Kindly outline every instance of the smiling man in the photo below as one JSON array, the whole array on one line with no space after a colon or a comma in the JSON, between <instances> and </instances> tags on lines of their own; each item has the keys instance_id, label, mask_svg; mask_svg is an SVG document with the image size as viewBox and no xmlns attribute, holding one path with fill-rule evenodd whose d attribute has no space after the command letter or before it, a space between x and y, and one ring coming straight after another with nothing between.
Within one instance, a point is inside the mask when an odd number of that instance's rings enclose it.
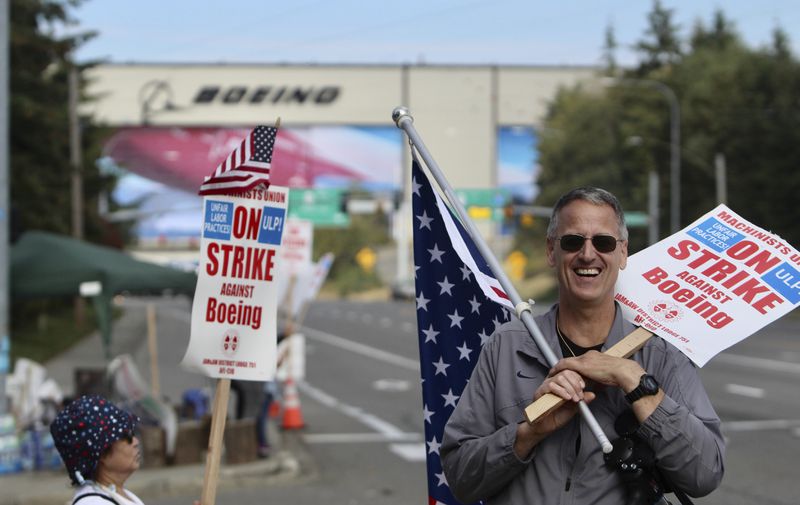
<instances>
[{"instance_id":1,"label":"smiling man","mask_svg":"<svg viewBox=\"0 0 800 505\"><path fill-rule=\"evenodd\" d=\"M483 349L480 359L445 430L441 453L446 478L455 496L465 504L481 500L491 504L541 503L654 504L670 485L681 495L704 496L719 486L723 473L724 446L719 421L692 362L662 339L653 338L631 359L612 358L601 353L636 328L624 318L614 299L614 287L620 270L627 266L628 236L620 203L610 192L586 186L563 195L555 205L547 233L547 260L556 273L559 287L558 303L536 321L549 345L564 357L551 369L521 322L515 320L501 327ZM576 414L579 400L587 401L604 431L614 440L615 429L652 462L643 472L640 460L635 468L605 462L601 448L583 421ZM531 425L524 420L524 407L547 392L570 401Z\"/></svg>"}]
</instances>

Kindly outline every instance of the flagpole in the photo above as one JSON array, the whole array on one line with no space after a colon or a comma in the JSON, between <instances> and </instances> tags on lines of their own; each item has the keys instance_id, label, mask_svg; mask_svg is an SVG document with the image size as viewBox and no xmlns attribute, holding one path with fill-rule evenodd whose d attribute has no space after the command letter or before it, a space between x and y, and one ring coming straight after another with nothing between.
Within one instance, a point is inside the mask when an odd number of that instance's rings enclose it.
<instances>
[{"instance_id":1,"label":"flagpole","mask_svg":"<svg viewBox=\"0 0 800 505\"><path fill-rule=\"evenodd\" d=\"M517 314L525 325L550 367L554 367L558 360L552 349L548 346L542 333L532 316L529 305L522 301L515 288L508 278L472 221L467 214L463 206L451 187L444 174L430 153L413 125L413 118L406 107L396 107L392 113L392 118L398 127L405 132L413 146L417 149L428 168L447 198L468 233L487 262L494 275L498 280L516 309ZM584 420L601 446L604 453L611 453L612 445L585 402L581 401L579 405L579 410Z\"/></svg>"}]
</instances>

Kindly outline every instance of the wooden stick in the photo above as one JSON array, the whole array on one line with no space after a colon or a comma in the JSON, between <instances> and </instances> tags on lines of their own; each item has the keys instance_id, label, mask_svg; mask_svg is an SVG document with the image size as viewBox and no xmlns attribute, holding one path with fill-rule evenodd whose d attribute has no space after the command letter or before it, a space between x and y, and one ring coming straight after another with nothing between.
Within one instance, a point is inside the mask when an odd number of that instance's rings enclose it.
<instances>
[{"instance_id":1,"label":"wooden stick","mask_svg":"<svg viewBox=\"0 0 800 505\"><path fill-rule=\"evenodd\" d=\"M150 358L151 384L152 395L156 398L160 398L160 380L158 360L157 332L156 319L156 312L153 302L147 304L148 349Z\"/></svg>"},{"instance_id":2,"label":"wooden stick","mask_svg":"<svg viewBox=\"0 0 800 505\"><path fill-rule=\"evenodd\" d=\"M654 334L646 329L639 327L605 352L609 356L624 358L628 358L642 348L645 344ZM558 408L567 401L556 395L551 393L547 393L525 408L525 415L528 422L533 423L543 416Z\"/></svg>"},{"instance_id":3,"label":"wooden stick","mask_svg":"<svg viewBox=\"0 0 800 505\"><path fill-rule=\"evenodd\" d=\"M231 380L227 379L218 379L213 406L209 441L203 487L200 501L201 505L214 505L219 471L223 438L228 407L228 402Z\"/></svg>"}]
</instances>

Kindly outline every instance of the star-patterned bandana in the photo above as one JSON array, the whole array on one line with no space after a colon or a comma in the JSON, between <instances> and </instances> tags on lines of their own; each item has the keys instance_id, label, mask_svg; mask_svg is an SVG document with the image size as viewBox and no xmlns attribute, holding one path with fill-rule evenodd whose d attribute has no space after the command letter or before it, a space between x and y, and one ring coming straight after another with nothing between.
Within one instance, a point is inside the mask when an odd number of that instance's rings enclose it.
<instances>
[{"instance_id":1,"label":"star-patterned bandana","mask_svg":"<svg viewBox=\"0 0 800 505\"><path fill-rule=\"evenodd\" d=\"M95 395L81 397L73 401L62 410L50 426L52 436L70 477L74 484L81 484L84 479L92 479L98 462L103 453L116 441L133 432L139 418L120 409L103 397Z\"/></svg>"}]
</instances>

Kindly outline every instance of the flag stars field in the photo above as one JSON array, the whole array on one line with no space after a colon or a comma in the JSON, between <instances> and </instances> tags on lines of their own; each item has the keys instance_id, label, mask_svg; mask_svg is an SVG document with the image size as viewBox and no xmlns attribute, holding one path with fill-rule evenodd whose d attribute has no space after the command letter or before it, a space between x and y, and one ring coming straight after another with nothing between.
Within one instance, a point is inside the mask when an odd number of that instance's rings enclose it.
<instances>
[{"instance_id":1,"label":"flag stars field","mask_svg":"<svg viewBox=\"0 0 800 505\"><path fill-rule=\"evenodd\" d=\"M433 364L436 369L435 375L442 374L446 376L447 376L447 374L446 369L451 365L444 362L442 357L440 357L438 362L434 363Z\"/></svg>"},{"instance_id":2,"label":"flag stars field","mask_svg":"<svg viewBox=\"0 0 800 505\"><path fill-rule=\"evenodd\" d=\"M421 188L421 184L417 183L416 177L412 177L412 193L417 196L420 196L419 189Z\"/></svg>"},{"instance_id":3,"label":"flag stars field","mask_svg":"<svg viewBox=\"0 0 800 505\"><path fill-rule=\"evenodd\" d=\"M451 291L454 286L454 284L450 283L447 278L447 276L445 276L443 280L444 281L437 282L441 289L440 294L441 295L445 293L452 296L452 292Z\"/></svg>"},{"instance_id":4,"label":"flag stars field","mask_svg":"<svg viewBox=\"0 0 800 505\"><path fill-rule=\"evenodd\" d=\"M430 301L429 299L425 298L424 293L420 292L419 296L416 299L417 310L421 309L427 311L427 305Z\"/></svg>"},{"instance_id":5,"label":"flag stars field","mask_svg":"<svg viewBox=\"0 0 800 505\"><path fill-rule=\"evenodd\" d=\"M497 280L487 273L486 261L480 256L461 225L435 193L424 173L415 164L413 171L413 218L416 308L421 370L425 440L428 445L427 464L429 503L454 504L455 500L443 475L439 453L445 423L456 406L484 344L490 340L493 329L509 319L509 313L503 308L510 302L500 299L504 294Z\"/></svg>"},{"instance_id":6,"label":"flag stars field","mask_svg":"<svg viewBox=\"0 0 800 505\"><path fill-rule=\"evenodd\" d=\"M435 413L435 412L428 410L427 404L424 404L423 409L423 416L426 423L430 424L431 422L431 418Z\"/></svg>"},{"instance_id":7,"label":"flag stars field","mask_svg":"<svg viewBox=\"0 0 800 505\"><path fill-rule=\"evenodd\" d=\"M456 403L460 396L456 395L454 395L452 389L450 389L447 394L443 395L441 395L445 400L444 406L451 406L454 408L456 407Z\"/></svg>"},{"instance_id":8,"label":"flag stars field","mask_svg":"<svg viewBox=\"0 0 800 505\"><path fill-rule=\"evenodd\" d=\"M461 347L457 347L457 351L458 350L460 355L459 360L464 359L468 360L469 361L472 350L467 345L466 340L462 345Z\"/></svg>"},{"instance_id":9,"label":"flag stars field","mask_svg":"<svg viewBox=\"0 0 800 505\"><path fill-rule=\"evenodd\" d=\"M438 331L434 330L432 323L427 330L422 330L422 331L426 336L424 344L425 343L432 341L435 345L437 342L436 337L439 333Z\"/></svg>"},{"instance_id":10,"label":"flag stars field","mask_svg":"<svg viewBox=\"0 0 800 505\"><path fill-rule=\"evenodd\" d=\"M441 444L437 439L436 437L433 437L432 440L427 442L428 448L428 454L439 454L439 452Z\"/></svg>"},{"instance_id":11,"label":"flag stars field","mask_svg":"<svg viewBox=\"0 0 800 505\"><path fill-rule=\"evenodd\" d=\"M472 299L470 300L469 301L471 308L471 313L475 313L479 314L479 310L481 305L481 303L477 301L476 297L473 295Z\"/></svg>"},{"instance_id":12,"label":"flag stars field","mask_svg":"<svg viewBox=\"0 0 800 505\"><path fill-rule=\"evenodd\" d=\"M464 318L459 315L457 309L456 310L455 308L453 313L448 315L451 321L450 327L456 327L461 328L461 322Z\"/></svg>"},{"instance_id":13,"label":"flag stars field","mask_svg":"<svg viewBox=\"0 0 800 505\"><path fill-rule=\"evenodd\" d=\"M431 229L430 224L433 220L433 219L427 216L427 212L425 211L422 215L418 216L416 216L420 221L419 229L422 230L420 229L426 228L430 230Z\"/></svg>"},{"instance_id":14,"label":"flag stars field","mask_svg":"<svg viewBox=\"0 0 800 505\"><path fill-rule=\"evenodd\" d=\"M446 252L438 249L438 245L434 243L434 245L433 249L428 249L429 254L430 252L431 258L431 263L438 261L439 263L443 263L441 257Z\"/></svg>"}]
</instances>

